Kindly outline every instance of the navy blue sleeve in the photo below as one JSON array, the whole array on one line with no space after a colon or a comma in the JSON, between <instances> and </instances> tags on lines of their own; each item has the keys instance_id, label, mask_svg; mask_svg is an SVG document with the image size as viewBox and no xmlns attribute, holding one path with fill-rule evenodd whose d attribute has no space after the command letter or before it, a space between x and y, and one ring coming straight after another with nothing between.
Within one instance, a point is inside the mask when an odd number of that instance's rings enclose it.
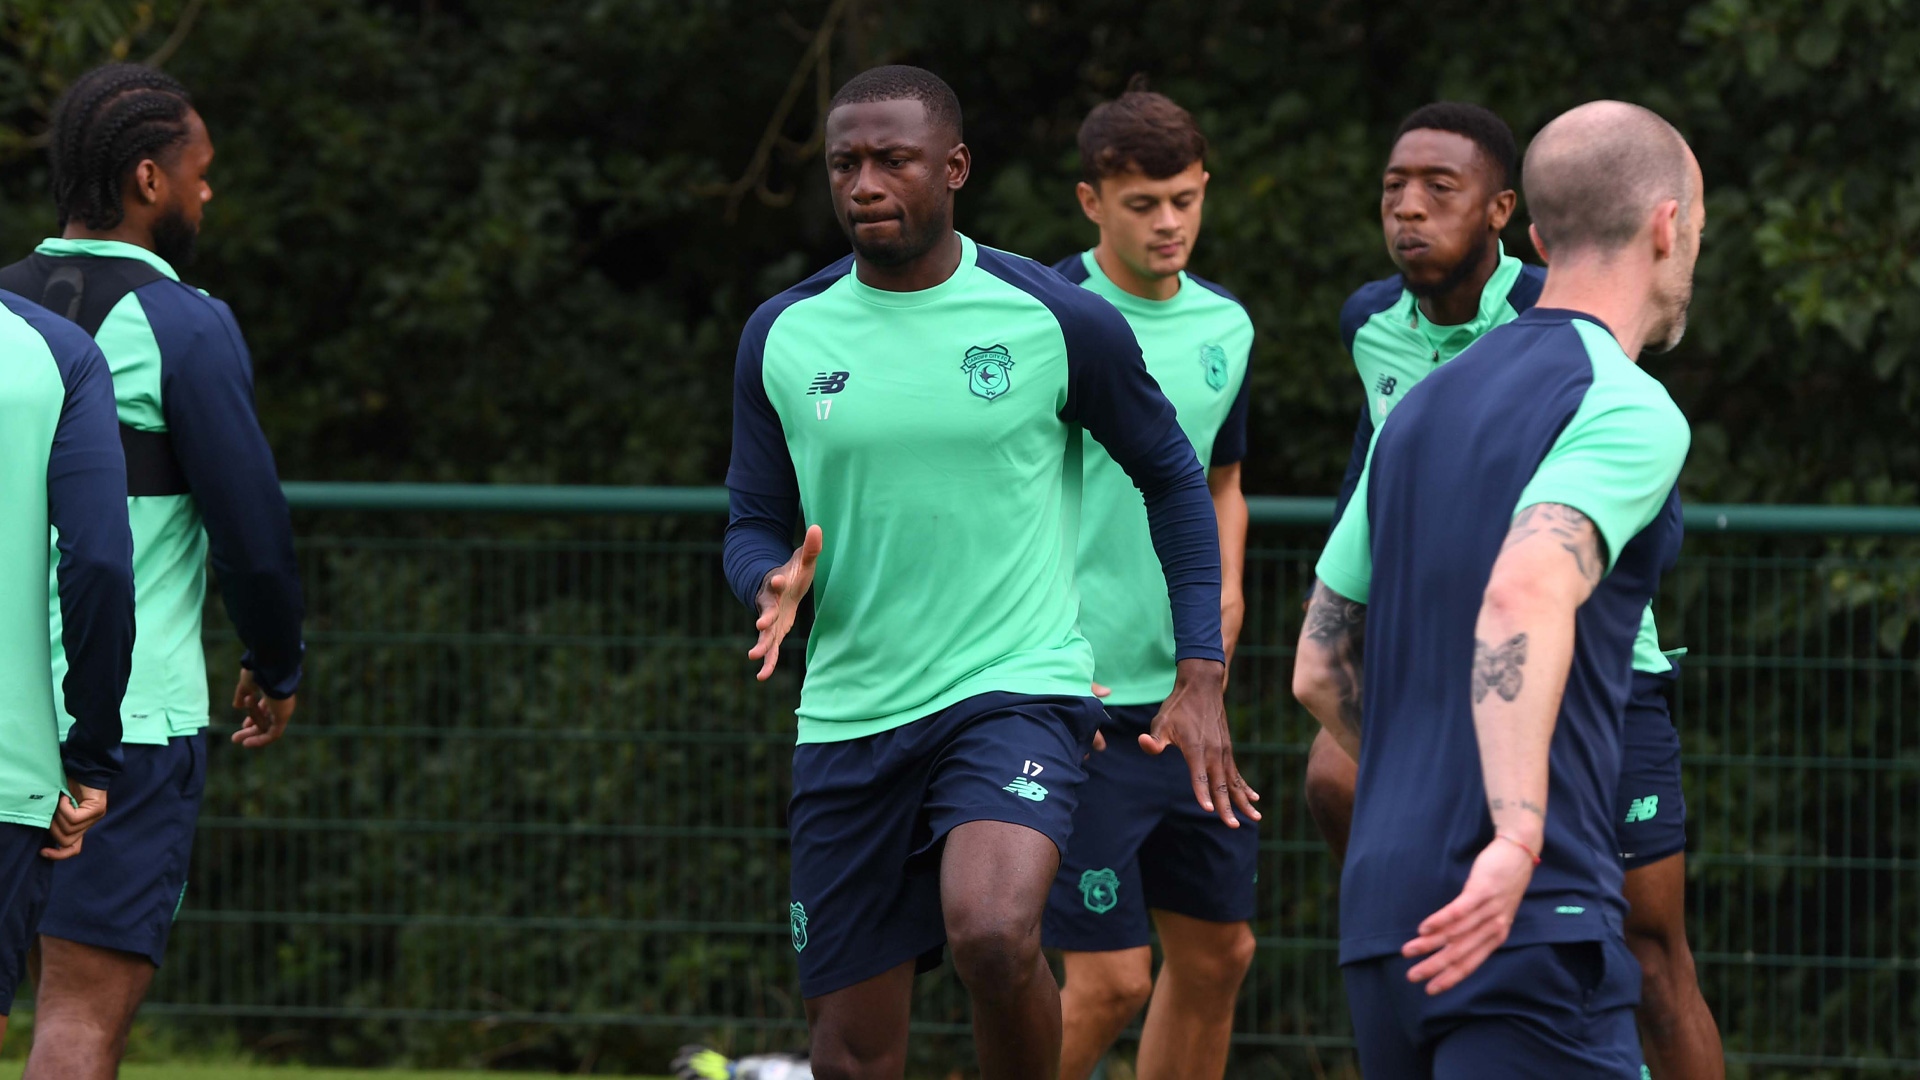
<instances>
[{"instance_id":1,"label":"navy blue sleeve","mask_svg":"<svg viewBox=\"0 0 1920 1080\"><path fill-rule=\"evenodd\" d=\"M729 490L729 521L723 543L723 560L726 577L736 596L751 609L766 573L790 559L800 507L797 479L781 421L766 393L763 375L764 349L772 324L793 300L784 294L760 308L744 328L736 356L731 460L725 482Z\"/></svg>"},{"instance_id":2,"label":"navy blue sleeve","mask_svg":"<svg viewBox=\"0 0 1920 1080\"><path fill-rule=\"evenodd\" d=\"M1344 303L1340 315L1340 330L1344 345L1350 356L1358 332L1375 314L1388 309L1398 302L1404 289L1403 276L1395 275L1389 278L1369 283L1356 290Z\"/></svg>"},{"instance_id":3,"label":"navy blue sleeve","mask_svg":"<svg viewBox=\"0 0 1920 1080\"><path fill-rule=\"evenodd\" d=\"M1229 466L1243 461L1247 452L1247 432L1252 374L1250 368L1244 375L1236 398L1216 435L1208 467Z\"/></svg>"},{"instance_id":4,"label":"navy blue sleeve","mask_svg":"<svg viewBox=\"0 0 1920 1080\"><path fill-rule=\"evenodd\" d=\"M162 353L161 403L175 453L208 536L211 564L219 579L224 606L246 650L242 660L267 695L280 700L295 694L301 678L304 647L302 639L303 599L289 512L273 456L255 412L252 360L228 306L173 282L158 282L137 291Z\"/></svg>"},{"instance_id":5,"label":"navy blue sleeve","mask_svg":"<svg viewBox=\"0 0 1920 1080\"><path fill-rule=\"evenodd\" d=\"M1348 465L1338 494L1331 524L1337 525L1354 492L1365 467L1374 429L1369 408L1363 403L1356 429Z\"/></svg>"},{"instance_id":6,"label":"navy blue sleeve","mask_svg":"<svg viewBox=\"0 0 1920 1080\"><path fill-rule=\"evenodd\" d=\"M67 393L51 449L47 476L49 521L57 532L58 557L56 583L68 669L62 684L65 711L75 719L62 748L64 772L73 782L107 790L121 770L121 707L128 681L135 633L131 535L128 522L126 473L110 369L91 339L76 327L62 323L59 336L43 329L61 370Z\"/></svg>"},{"instance_id":7,"label":"navy blue sleeve","mask_svg":"<svg viewBox=\"0 0 1920 1080\"><path fill-rule=\"evenodd\" d=\"M1052 269L1075 285L1082 285L1090 276L1083 257L1083 253L1075 253L1052 265Z\"/></svg>"},{"instance_id":8,"label":"navy blue sleeve","mask_svg":"<svg viewBox=\"0 0 1920 1080\"><path fill-rule=\"evenodd\" d=\"M1167 580L1174 625L1176 660L1198 658L1225 661L1220 616L1221 573L1216 519L1204 471L1175 416L1175 411L1145 367L1140 348L1123 316L1105 301L1036 264L982 248L978 265L1043 302L1052 312L1065 338L1068 356L1068 392L1061 418L1090 432L1130 476L1143 495L1153 542Z\"/></svg>"}]
</instances>

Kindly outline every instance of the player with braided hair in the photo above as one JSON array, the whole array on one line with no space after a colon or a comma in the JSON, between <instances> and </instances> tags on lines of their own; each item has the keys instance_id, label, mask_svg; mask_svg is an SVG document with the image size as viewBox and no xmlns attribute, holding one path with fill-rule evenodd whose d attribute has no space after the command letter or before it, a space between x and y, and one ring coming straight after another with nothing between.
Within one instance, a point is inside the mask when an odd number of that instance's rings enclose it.
<instances>
[{"instance_id":1,"label":"player with braided hair","mask_svg":"<svg viewBox=\"0 0 1920 1080\"><path fill-rule=\"evenodd\" d=\"M206 127L181 83L148 67L115 63L82 75L56 105L50 142L53 188L62 233L0 273L0 287L38 302L93 336L111 369L134 553L135 633L128 689L120 707L125 763L111 790L114 814L87 835L86 858L58 863L40 930L34 1042L25 1075L40 1080L106 1080L116 1074L133 1016L164 954L173 920L182 902L205 772L210 711L201 628L209 558L220 577L224 602L245 648L233 704L247 715L233 742L259 748L279 739L293 711L302 662L302 602L287 505L254 409L251 359L227 305L179 281L177 269L190 261L210 189L205 176L215 152ZM69 669L58 605L51 610L55 699ZM67 737L77 703L60 702L61 735Z\"/></svg>"}]
</instances>

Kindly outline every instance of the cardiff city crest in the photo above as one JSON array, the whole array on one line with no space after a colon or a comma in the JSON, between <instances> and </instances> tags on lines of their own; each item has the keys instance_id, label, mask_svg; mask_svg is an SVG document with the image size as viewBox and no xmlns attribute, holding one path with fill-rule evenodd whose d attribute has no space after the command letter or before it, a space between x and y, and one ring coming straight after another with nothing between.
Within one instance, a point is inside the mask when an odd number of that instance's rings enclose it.
<instances>
[{"instance_id":1,"label":"cardiff city crest","mask_svg":"<svg viewBox=\"0 0 1920 1080\"><path fill-rule=\"evenodd\" d=\"M808 917L803 904L797 901L790 904L790 923L792 944L797 953L802 951L808 943L807 927Z\"/></svg>"},{"instance_id":2,"label":"cardiff city crest","mask_svg":"<svg viewBox=\"0 0 1920 1080\"><path fill-rule=\"evenodd\" d=\"M1014 364L1007 349L1000 344L989 347L973 347L967 351L963 367L969 377L969 388L974 394L991 401L1004 394L1010 387L1010 369Z\"/></svg>"},{"instance_id":3,"label":"cardiff city crest","mask_svg":"<svg viewBox=\"0 0 1920 1080\"><path fill-rule=\"evenodd\" d=\"M1209 343L1201 346L1200 357L1208 386L1217 391L1224 389L1228 380L1228 364L1225 350L1215 344Z\"/></svg>"},{"instance_id":4,"label":"cardiff city crest","mask_svg":"<svg viewBox=\"0 0 1920 1080\"><path fill-rule=\"evenodd\" d=\"M1085 870L1080 878L1079 885L1085 906L1091 911L1103 914L1117 905L1119 881L1116 873L1109 868Z\"/></svg>"}]
</instances>

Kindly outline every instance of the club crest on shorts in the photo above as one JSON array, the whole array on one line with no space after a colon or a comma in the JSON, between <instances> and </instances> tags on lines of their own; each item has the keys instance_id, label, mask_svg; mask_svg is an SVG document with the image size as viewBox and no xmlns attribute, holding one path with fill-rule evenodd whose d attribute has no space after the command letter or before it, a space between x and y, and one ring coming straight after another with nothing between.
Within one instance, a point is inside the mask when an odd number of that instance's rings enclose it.
<instances>
[{"instance_id":1,"label":"club crest on shorts","mask_svg":"<svg viewBox=\"0 0 1920 1080\"><path fill-rule=\"evenodd\" d=\"M973 347L967 350L963 366L969 377L969 389L976 395L988 400L996 399L1010 389L1010 369L1014 364L1007 349L1002 344L988 347Z\"/></svg>"},{"instance_id":2,"label":"club crest on shorts","mask_svg":"<svg viewBox=\"0 0 1920 1080\"><path fill-rule=\"evenodd\" d=\"M1228 382L1228 362L1224 349L1217 344L1207 343L1200 347L1200 359L1208 386L1217 391L1223 390Z\"/></svg>"},{"instance_id":3,"label":"club crest on shorts","mask_svg":"<svg viewBox=\"0 0 1920 1080\"><path fill-rule=\"evenodd\" d=\"M1109 868L1088 869L1081 874L1079 885L1085 907L1096 914L1103 914L1116 906L1118 899L1119 880L1116 873Z\"/></svg>"},{"instance_id":4,"label":"club crest on shorts","mask_svg":"<svg viewBox=\"0 0 1920 1080\"><path fill-rule=\"evenodd\" d=\"M792 945L797 953L803 951L808 943L807 926L808 916L802 903L795 901L790 904L790 924Z\"/></svg>"}]
</instances>

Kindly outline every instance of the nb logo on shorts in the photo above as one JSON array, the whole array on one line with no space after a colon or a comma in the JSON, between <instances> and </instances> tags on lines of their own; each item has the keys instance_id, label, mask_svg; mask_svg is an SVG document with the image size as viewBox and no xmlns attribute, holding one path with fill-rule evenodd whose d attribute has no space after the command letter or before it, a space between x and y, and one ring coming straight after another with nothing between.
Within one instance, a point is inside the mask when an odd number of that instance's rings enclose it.
<instances>
[{"instance_id":1,"label":"nb logo on shorts","mask_svg":"<svg viewBox=\"0 0 1920 1080\"><path fill-rule=\"evenodd\" d=\"M1116 906L1119 881L1116 873L1109 868L1085 870L1078 881L1085 908L1097 914L1103 914Z\"/></svg>"},{"instance_id":2,"label":"nb logo on shorts","mask_svg":"<svg viewBox=\"0 0 1920 1080\"><path fill-rule=\"evenodd\" d=\"M1656 816L1658 809L1658 795L1651 795L1646 797L1633 799L1625 817L1625 823L1631 824L1638 822L1650 821Z\"/></svg>"},{"instance_id":3,"label":"nb logo on shorts","mask_svg":"<svg viewBox=\"0 0 1920 1080\"><path fill-rule=\"evenodd\" d=\"M1002 789L1030 801L1039 802L1044 801L1048 793L1048 789L1036 782L1025 777L1017 777Z\"/></svg>"},{"instance_id":4,"label":"nb logo on shorts","mask_svg":"<svg viewBox=\"0 0 1920 1080\"><path fill-rule=\"evenodd\" d=\"M807 928L808 916L802 903L795 901L790 904L790 924L792 945L797 953L804 950L808 942Z\"/></svg>"}]
</instances>

